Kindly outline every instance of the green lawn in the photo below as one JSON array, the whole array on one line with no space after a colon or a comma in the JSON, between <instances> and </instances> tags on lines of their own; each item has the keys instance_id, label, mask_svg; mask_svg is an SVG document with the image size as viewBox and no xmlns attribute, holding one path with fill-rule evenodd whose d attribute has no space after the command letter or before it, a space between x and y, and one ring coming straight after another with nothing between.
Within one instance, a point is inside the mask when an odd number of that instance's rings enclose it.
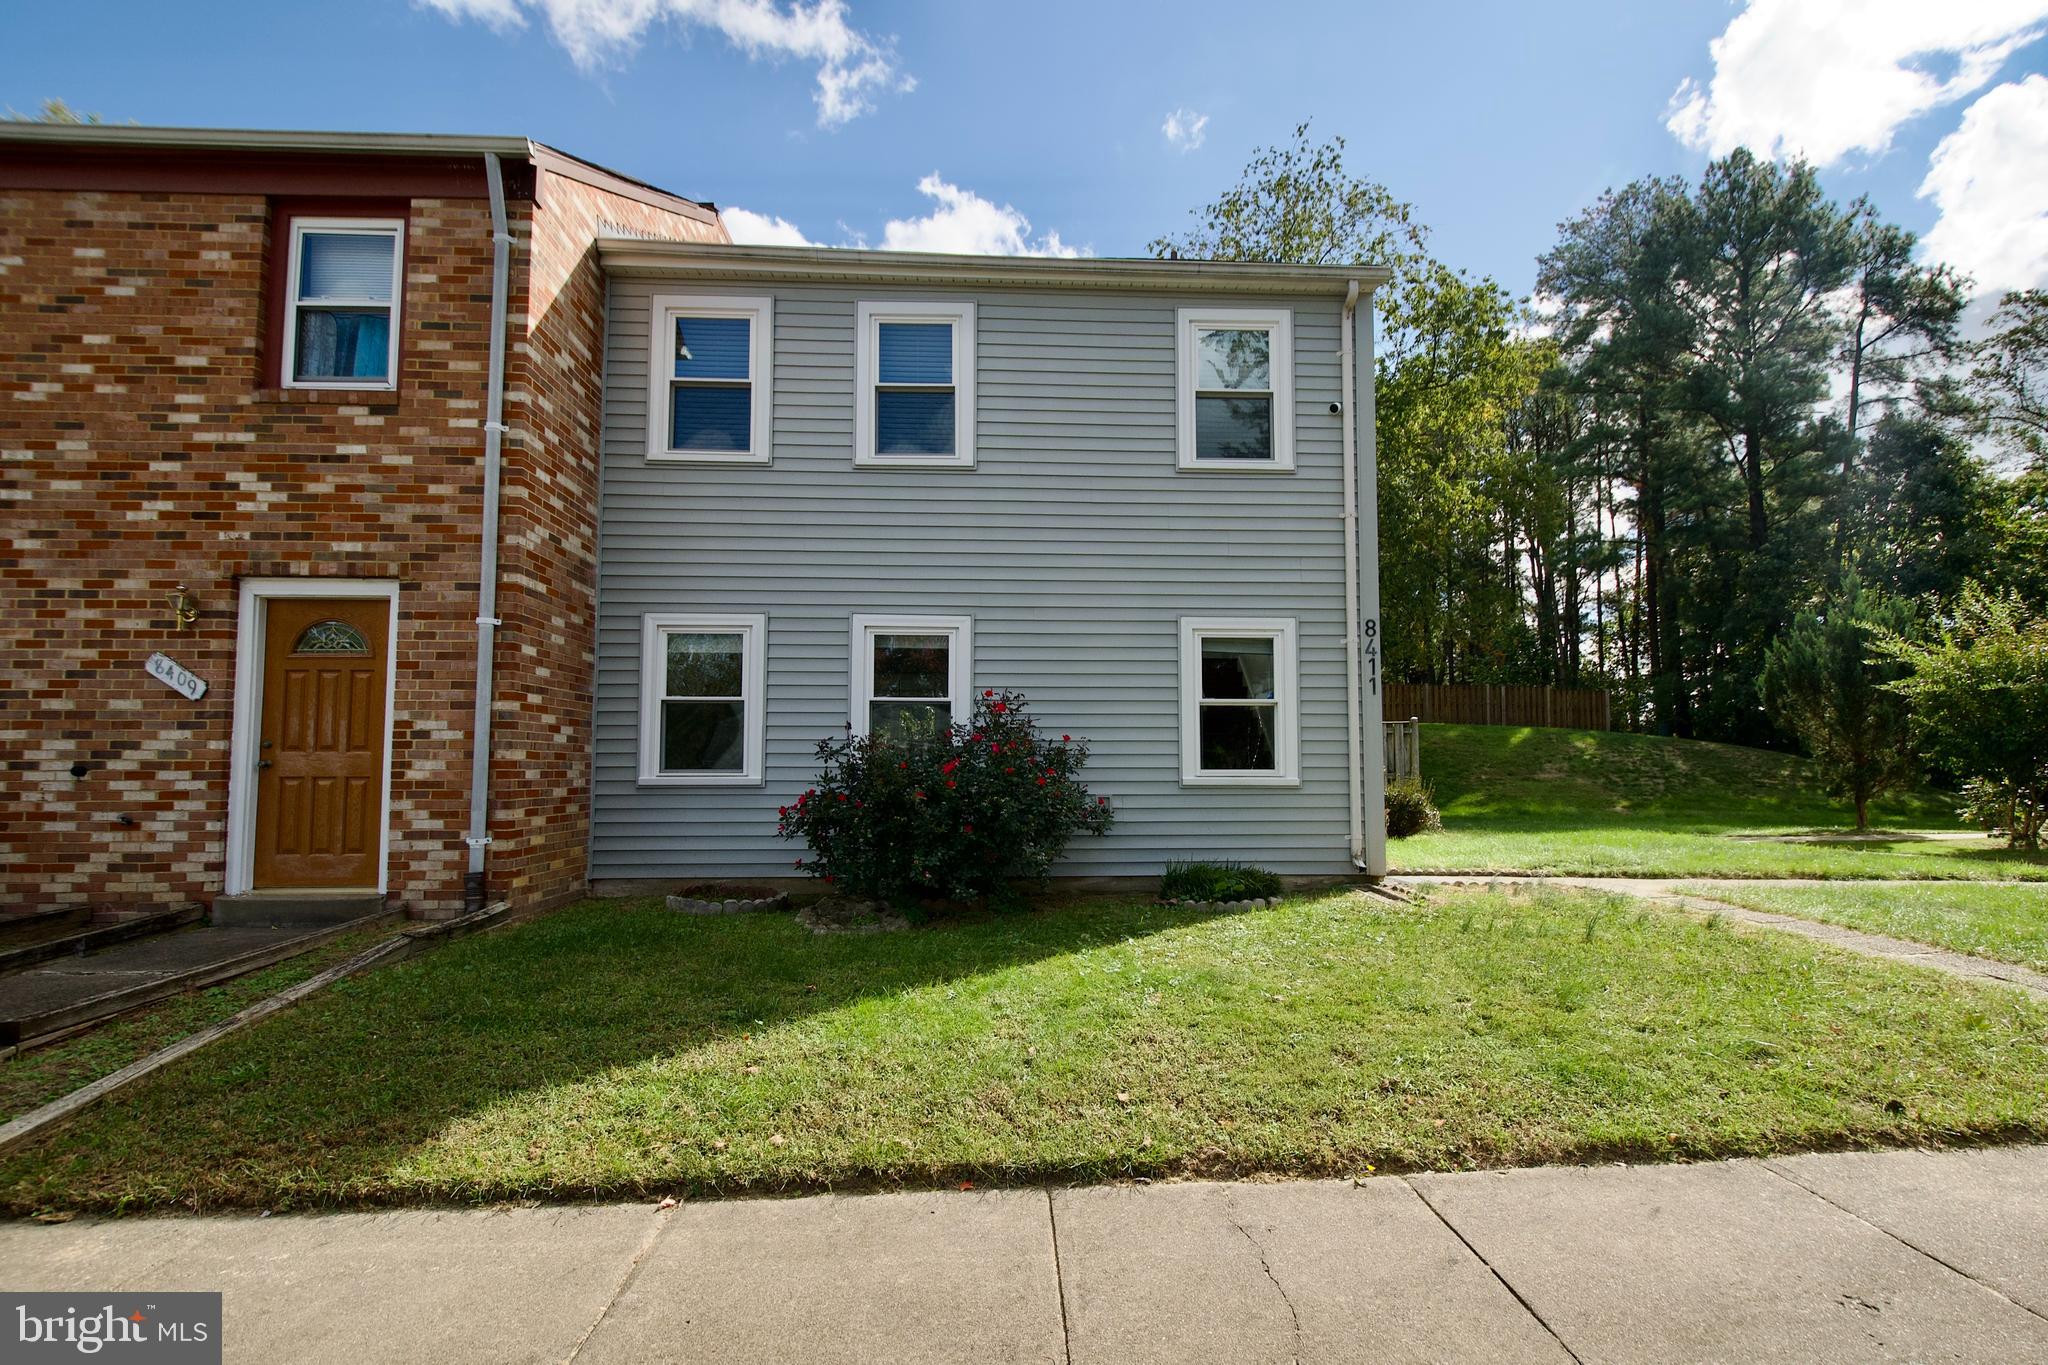
<instances>
[{"instance_id":1,"label":"green lawn","mask_svg":"<svg viewBox=\"0 0 2048 1365\"><path fill-rule=\"evenodd\" d=\"M68 1040L32 1050L0 1063L0 1121L5 1121L65 1095L202 1028L221 1021L348 958L392 931L383 927L344 935L297 957L220 985L182 994Z\"/></svg>"},{"instance_id":2,"label":"green lawn","mask_svg":"<svg viewBox=\"0 0 2048 1365\"><path fill-rule=\"evenodd\" d=\"M1398 872L1511 872L1590 875L2048 880L2048 855L2014 853L1995 843L1956 844L1912 839L1904 831L1957 829L1952 798L1933 793L1883 799L1872 808L1872 827L1900 834L1879 843L1819 845L1745 841L1731 836L1849 830L1854 818L1848 803L1826 799L1805 759L1732 746L1631 734L1534 728L1425 725L1421 751L1424 776L1434 787L1445 825L1444 832L1397 840L1389 851Z\"/></svg>"},{"instance_id":3,"label":"green lawn","mask_svg":"<svg viewBox=\"0 0 2048 1365\"><path fill-rule=\"evenodd\" d=\"M0 1162L0 1199L9 1209L267 1207L1174 1175L1339 1174L1384 1169L1747 1153L1848 1144L1927 1144L2048 1137L2048 1007L2013 993L1597 895L1447 893L1421 909L1337 894L1239 915L1203 915L1137 902L1093 902L869 937L812 937L785 915L707 918L672 915L650 902L588 904L363 975L168 1069L112 1104Z\"/></svg>"},{"instance_id":4,"label":"green lawn","mask_svg":"<svg viewBox=\"0 0 2048 1365\"><path fill-rule=\"evenodd\" d=\"M1687 891L1749 908L1823 921L2048 971L2048 886L1956 883L1930 886L1771 887L1716 884L1687 887Z\"/></svg>"}]
</instances>

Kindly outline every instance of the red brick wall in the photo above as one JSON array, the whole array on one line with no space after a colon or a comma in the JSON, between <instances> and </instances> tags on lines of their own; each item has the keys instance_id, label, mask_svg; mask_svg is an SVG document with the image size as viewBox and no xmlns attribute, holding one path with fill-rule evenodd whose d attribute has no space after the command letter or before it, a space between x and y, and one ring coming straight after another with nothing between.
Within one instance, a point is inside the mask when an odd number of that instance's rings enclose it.
<instances>
[{"instance_id":1,"label":"red brick wall","mask_svg":"<svg viewBox=\"0 0 2048 1365\"><path fill-rule=\"evenodd\" d=\"M675 213L542 169L531 233L515 297L527 302L514 321L515 349L509 377L499 614L505 624L499 638L493 748L491 889L526 903L559 900L584 888L588 833L592 693L595 666L596 508L602 393L604 282L592 243L607 228L663 239L728 241L721 224Z\"/></svg>"},{"instance_id":2,"label":"red brick wall","mask_svg":"<svg viewBox=\"0 0 2048 1365\"><path fill-rule=\"evenodd\" d=\"M5 503L0 693L0 909L82 901L144 904L212 897L224 888L238 581L251 576L394 578L400 585L389 876L392 892L424 912L458 908L465 867L491 266L490 206L480 197L412 200L397 394L287 392L262 368L271 205L262 195L0 190L0 501ZM582 888L588 804L603 284L589 242L603 222L651 235L724 240L722 227L540 171L542 208L514 199L500 587L490 892L526 904L564 898ZM204 699L189 703L141 671L160 650L211 684ZM179 582L196 596L202 616L190 631L177 631L164 597Z\"/></svg>"},{"instance_id":3,"label":"red brick wall","mask_svg":"<svg viewBox=\"0 0 2048 1365\"><path fill-rule=\"evenodd\" d=\"M400 583L389 871L392 889L422 909L460 904L476 581L482 381L488 325L490 218L481 200L414 200L409 219L400 389L395 395L281 391L260 369L268 208L262 196L5 190L0 195L0 482L11 538L0 572L11 609L0 622L7 829L0 906L80 901L153 902L209 896L222 890L238 579L298 575L394 578ZM142 672L143 660L160 649L211 684L203 700L189 703ZM188 633L175 630L164 596L180 581L196 596L202 616Z\"/></svg>"}]
</instances>

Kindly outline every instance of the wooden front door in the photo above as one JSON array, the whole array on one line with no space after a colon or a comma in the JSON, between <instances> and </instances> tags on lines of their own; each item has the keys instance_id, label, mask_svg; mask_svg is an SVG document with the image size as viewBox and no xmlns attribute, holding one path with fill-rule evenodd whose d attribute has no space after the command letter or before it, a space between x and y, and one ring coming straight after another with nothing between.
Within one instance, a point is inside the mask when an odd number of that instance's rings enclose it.
<instances>
[{"instance_id":1,"label":"wooden front door","mask_svg":"<svg viewBox=\"0 0 2048 1365\"><path fill-rule=\"evenodd\" d=\"M385 599L272 599L267 602L252 884L258 888L374 888L378 885L384 779L390 604Z\"/></svg>"}]
</instances>

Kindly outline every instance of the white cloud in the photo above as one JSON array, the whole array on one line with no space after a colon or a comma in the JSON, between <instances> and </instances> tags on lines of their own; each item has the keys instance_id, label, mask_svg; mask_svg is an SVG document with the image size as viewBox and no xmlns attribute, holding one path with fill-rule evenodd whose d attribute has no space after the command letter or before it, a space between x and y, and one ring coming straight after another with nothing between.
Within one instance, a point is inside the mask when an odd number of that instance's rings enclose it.
<instances>
[{"instance_id":1,"label":"white cloud","mask_svg":"<svg viewBox=\"0 0 2048 1365\"><path fill-rule=\"evenodd\" d=\"M1161 126L1161 131L1169 145L1184 153L1195 151L1204 145L1209 116L1181 106L1169 113Z\"/></svg>"},{"instance_id":2,"label":"white cloud","mask_svg":"<svg viewBox=\"0 0 2048 1365\"><path fill-rule=\"evenodd\" d=\"M1673 95L1665 126L1686 145L1719 157L1741 145L1770 158L1799 155L1825 167L1856 151L1877 155L1887 150L1897 129L1924 113L1968 96L1988 83L2013 51L2040 36L2048 0L1751 0L1711 45L1714 73L1706 87L1688 78Z\"/></svg>"},{"instance_id":3,"label":"white cloud","mask_svg":"<svg viewBox=\"0 0 2048 1365\"><path fill-rule=\"evenodd\" d=\"M818 246L824 244L811 241L796 225L778 216L757 213L735 205L719 209L720 216L732 240L740 244L791 246Z\"/></svg>"},{"instance_id":4,"label":"white cloud","mask_svg":"<svg viewBox=\"0 0 2048 1365\"><path fill-rule=\"evenodd\" d=\"M1941 216L1921 242L1925 257L1953 265L1975 277L1979 300L1995 300L2003 290L2048 286L2048 178L2041 173L2048 164L2048 77L2036 73L2019 82L1999 85L1968 108L1957 128L1937 144L1919 194L1933 201Z\"/></svg>"},{"instance_id":5,"label":"white cloud","mask_svg":"<svg viewBox=\"0 0 2048 1365\"><path fill-rule=\"evenodd\" d=\"M844 0L703 0L415 0L453 20L474 19L501 32L524 27L529 11L539 14L578 67L588 73L631 54L647 29L662 20L716 30L751 58L792 58L816 63L818 125L835 128L871 109L875 94L914 89L915 80L899 71L891 46L851 27Z\"/></svg>"},{"instance_id":6,"label":"white cloud","mask_svg":"<svg viewBox=\"0 0 2048 1365\"><path fill-rule=\"evenodd\" d=\"M973 254L1075 257L1088 253L1064 244L1055 230L1033 240L1029 220L1014 207L993 202L950 183L935 172L919 180L918 192L936 201L936 207L925 216L886 222L882 243L882 249Z\"/></svg>"}]
</instances>

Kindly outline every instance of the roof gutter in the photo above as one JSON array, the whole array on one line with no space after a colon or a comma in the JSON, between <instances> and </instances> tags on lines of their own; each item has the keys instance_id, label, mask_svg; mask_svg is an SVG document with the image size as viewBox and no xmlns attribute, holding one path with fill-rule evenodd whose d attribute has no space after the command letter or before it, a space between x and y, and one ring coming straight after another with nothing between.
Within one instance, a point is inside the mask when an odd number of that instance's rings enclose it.
<instances>
[{"instance_id":1,"label":"roof gutter","mask_svg":"<svg viewBox=\"0 0 2048 1365\"><path fill-rule=\"evenodd\" d=\"M504 379L510 237L499 153L491 152L484 155L493 230L492 280L487 395L484 429L484 492L481 537L469 830L465 837L469 858L464 883L465 910L476 911L485 905L485 869L489 835L489 801L495 633L501 623L497 616L498 545L500 528Z\"/></svg>"},{"instance_id":2,"label":"roof gutter","mask_svg":"<svg viewBox=\"0 0 2048 1365\"><path fill-rule=\"evenodd\" d=\"M1113 258L1004 257L841 248L780 247L659 241L617 235L599 238L598 249L606 270L680 277L749 280L831 281L1024 287L1234 292L1341 297L1355 281L1369 288L1384 282L1390 274L1381 267L1325 267L1236 262Z\"/></svg>"},{"instance_id":3,"label":"roof gutter","mask_svg":"<svg viewBox=\"0 0 2048 1365\"><path fill-rule=\"evenodd\" d=\"M522 137L478 135L391 133L344 133L308 131L161 127L95 124L77 125L0 122L0 143L82 147L178 149L182 150L449 156L481 154L526 157L528 142Z\"/></svg>"}]
</instances>

